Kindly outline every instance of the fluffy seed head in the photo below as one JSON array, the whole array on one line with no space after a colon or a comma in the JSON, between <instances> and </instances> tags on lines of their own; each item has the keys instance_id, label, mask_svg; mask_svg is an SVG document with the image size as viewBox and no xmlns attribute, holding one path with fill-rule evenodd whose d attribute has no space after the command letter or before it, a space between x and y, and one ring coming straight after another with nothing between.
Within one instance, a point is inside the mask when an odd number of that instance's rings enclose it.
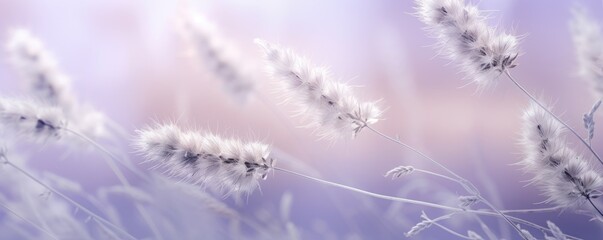
<instances>
[{"instance_id":1,"label":"fluffy seed head","mask_svg":"<svg viewBox=\"0 0 603 240\"><path fill-rule=\"evenodd\" d=\"M318 128L319 136L331 139L354 137L365 127L378 121L381 113L375 102L361 102L354 96L351 86L332 80L326 69L312 66L306 59L295 54L292 50L283 48L279 46L256 38L256 43L263 49L268 65L270 74L279 81L288 99L295 101L299 108L299 114L307 118L309 126Z\"/></svg>"},{"instance_id":2,"label":"fluffy seed head","mask_svg":"<svg viewBox=\"0 0 603 240\"><path fill-rule=\"evenodd\" d=\"M71 128L87 136L95 138L107 136L106 125L106 119L104 115L88 106L78 103L76 96L71 88L70 81L68 77L62 73L55 59L52 55L45 47L42 41L35 37L27 29L15 29L10 35L6 47L8 53L13 67L17 70L29 93L37 99L40 103L59 108L64 114L71 124Z\"/></svg>"},{"instance_id":3,"label":"fluffy seed head","mask_svg":"<svg viewBox=\"0 0 603 240\"><path fill-rule=\"evenodd\" d=\"M202 184L222 191L227 194L234 193L251 193L258 185L258 179L265 179L274 162L269 156L270 150L268 145L257 142L246 142L236 139L225 139L219 136L211 134L204 134L192 131L183 131L178 127L172 124L164 124L137 131L138 135L135 141L136 148L146 160L155 164L157 168L163 168L169 175L180 177L192 182Z\"/></svg>"},{"instance_id":4,"label":"fluffy seed head","mask_svg":"<svg viewBox=\"0 0 603 240\"><path fill-rule=\"evenodd\" d=\"M71 91L68 78L61 73L54 58L45 48L42 42L25 29L17 29L12 31L8 40L6 47L11 62L25 83L29 91L40 100L65 108L71 108L75 104L75 100Z\"/></svg>"},{"instance_id":5,"label":"fluffy seed head","mask_svg":"<svg viewBox=\"0 0 603 240\"><path fill-rule=\"evenodd\" d=\"M547 201L555 204L559 206L571 207L580 205L587 199L592 199L597 198L601 195L599 190L603 184L600 175L596 172L582 159L577 156L568 160L568 163L558 168L555 176L547 181L544 185L544 195L548 197Z\"/></svg>"},{"instance_id":6,"label":"fluffy seed head","mask_svg":"<svg viewBox=\"0 0 603 240\"><path fill-rule=\"evenodd\" d=\"M563 150L565 142L562 136L564 129L563 125L550 116L548 113L535 103L531 103L529 108L524 112L523 117L522 139L521 143L524 149L524 158L521 163L530 171L536 171L539 169L558 166L561 160L568 158L567 152Z\"/></svg>"},{"instance_id":7,"label":"fluffy seed head","mask_svg":"<svg viewBox=\"0 0 603 240\"><path fill-rule=\"evenodd\" d=\"M536 104L531 104L530 108L525 111L523 119L524 125L522 135L523 135L522 144L524 148L524 157L520 164L525 165L525 170L535 176L531 181L540 188L547 199L546 201L560 206L567 207L578 206L588 199L599 197L599 190L603 183L599 174L597 174L584 158L568 147L562 136L563 126Z\"/></svg>"},{"instance_id":8,"label":"fluffy seed head","mask_svg":"<svg viewBox=\"0 0 603 240\"><path fill-rule=\"evenodd\" d=\"M593 91L598 98L603 97L603 33L601 30L601 26L590 16L584 7L578 7L573 10L573 18L570 23L573 40L576 51L576 55L578 64L578 72L582 78L591 83Z\"/></svg>"},{"instance_id":9,"label":"fluffy seed head","mask_svg":"<svg viewBox=\"0 0 603 240\"><path fill-rule=\"evenodd\" d=\"M254 88L255 84L246 70L243 63L239 61L236 52L232 46L223 39L212 24L206 19L200 15L195 13L187 13L181 20L182 32L185 38L190 44L191 48L213 74L217 78L223 82L225 89L239 100L243 102L248 99Z\"/></svg>"},{"instance_id":10,"label":"fluffy seed head","mask_svg":"<svg viewBox=\"0 0 603 240\"><path fill-rule=\"evenodd\" d=\"M518 54L518 41L516 37L505 33L501 33L486 24L485 18L480 11L474 6L467 4L462 0L416 0L417 17L427 25L430 32L439 41L439 47L443 54L458 64L466 75L480 88L485 88L493 84L498 76L506 69L515 67Z\"/></svg>"},{"instance_id":11,"label":"fluffy seed head","mask_svg":"<svg viewBox=\"0 0 603 240\"><path fill-rule=\"evenodd\" d=\"M61 128L65 126L65 121L61 111L56 108L40 105L31 100L18 100L14 99L0 98L0 123L2 132L9 131L37 140L44 140L50 138L59 138L61 134Z\"/></svg>"}]
</instances>

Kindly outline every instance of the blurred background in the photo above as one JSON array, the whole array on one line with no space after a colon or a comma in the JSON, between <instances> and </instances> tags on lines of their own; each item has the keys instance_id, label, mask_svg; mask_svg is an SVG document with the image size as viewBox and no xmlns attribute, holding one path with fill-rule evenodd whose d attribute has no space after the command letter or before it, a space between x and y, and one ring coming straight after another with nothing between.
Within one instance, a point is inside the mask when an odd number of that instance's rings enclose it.
<instances>
[{"instance_id":1,"label":"blurred background","mask_svg":"<svg viewBox=\"0 0 603 240\"><path fill-rule=\"evenodd\" d=\"M423 24L413 16L414 1L383 0L367 1L237 0L209 1L74 1L0 0L0 36L5 40L12 29L25 28L40 39L56 58L62 71L71 78L74 90L79 100L90 104L124 128L129 134L154 122L176 121L179 125L207 129L223 135L264 141L318 171L324 179L384 194L451 204L466 191L456 185L418 173L395 180L383 177L384 173L401 164L442 172L436 166L368 131L361 132L356 139L333 142L318 139L311 129L300 128L301 118L292 116L293 106L283 103L271 79L266 75L264 60L253 39L260 38L291 48L317 65L329 67L336 79L358 86L356 93L363 100L380 100L385 112L375 128L421 150L476 184L500 209L547 207L537 189L526 185L531 176L523 173L516 164L520 159L519 135L522 113L529 101L506 77L501 77L494 89L478 92L450 61L437 56L433 39L426 35ZM577 64L569 26L572 7L578 4L586 6L592 16L603 24L603 3L599 1L485 1L476 2L480 9L489 10L491 24L521 36L519 66L511 71L527 89L554 105L557 112L572 126L582 131L582 116L596 100L589 85L577 76ZM238 203L229 197L223 200L243 215L260 219L263 211L277 211L284 193L292 195L290 219L300 230L303 239L398 239L419 221L422 209L431 217L442 215L441 211L409 205L398 206L386 201L359 196L354 193L323 186L292 175L276 172L260 183L262 188ZM238 52L237 61L249 68L248 77L257 84L258 94L243 102L233 98L203 60L191 54L191 45L183 38L178 22L186 11L196 12L212 23L225 41ZM55 146L24 145L17 147L31 160L27 163L35 170L52 172L80 183L85 191L93 192L100 187L119 183L95 151L75 152L65 156L63 148ZM520 215L543 226L550 219L566 233L586 239L598 239L603 233L602 225L572 211ZM23 96L25 92L16 72L7 61L4 51L0 66L0 95L5 96ZM464 234L468 229L481 232L478 221L468 216L458 216L444 223ZM508 240L518 238L505 224L491 218L482 218ZM432 226L416 239L454 239L452 235ZM118 144L137 165L142 161L131 149L130 139L123 137ZM603 142L598 130L593 143L595 149L603 149ZM587 153L572 137L568 138L580 152ZM146 229L131 230L143 237ZM279 166L292 168L283 161ZM217 234L217 239L229 237Z\"/></svg>"}]
</instances>

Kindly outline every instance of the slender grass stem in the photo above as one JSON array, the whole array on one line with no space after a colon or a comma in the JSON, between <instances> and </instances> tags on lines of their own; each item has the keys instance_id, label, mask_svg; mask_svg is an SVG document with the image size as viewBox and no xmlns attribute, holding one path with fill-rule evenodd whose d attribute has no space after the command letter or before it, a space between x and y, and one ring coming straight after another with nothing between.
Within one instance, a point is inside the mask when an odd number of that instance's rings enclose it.
<instances>
[{"instance_id":1,"label":"slender grass stem","mask_svg":"<svg viewBox=\"0 0 603 240\"><path fill-rule=\"evenodd\" d=\"M375 193L363 190L345 185L328 181L292 171L283 168L273 167L273 169L295 175L325 184L348 190L359 193L369 196L381 199L400 202L440 209L444 210L453 211L464 211L460 208L446 206L432 203L415 200L395 197Z\"/></svg>"},{"instance_id":2,"label":"slender grass stem","mask_svg":"<svg viewBox=\"0 0 603 240\"><path fill-rule=\"evenodd\" d=\"M524 209L520 209L506 210L501 210L501 212L506 213L532 213L549 212L556 211L562 209L563 209L563 207L557 206L553 207L545 208Z\"/></svg>"},{"instance_id":3,"label":"slender grass stem","mask_svg":"<svg viewBox=\"0 0 603 240\"><path fill-rule=\"evenodd\" d=\"M479 192L475 186L467 180L463 178L442 164L428 156L422 152L415 148L402 142L387 135L375 129L368 125L366 125L366 129L367 128L378 135L401 146L410 150L424 158L430 161L447 172L459 181L462 182L462 186L469 192L471 192L479 194Z\"/></svg>"},{"instance_id":4,"label":"slender grass stem","mask_svg":"<svg viewBox=\"0 0 603 240\"><path fill-rule=\"evenodd\" d=\"M151 181L148 176L145 175L138 170L128 164L127 164L123 162L116 156L108 150L99 144L95 141L84 135L78 132L68 128L63 127L62 130L64 130L78 137L87 142L107 156L113 160L113 161L118 163L123 166L129 170L137 176L146 181L151 182ZM116 164L111 164L114 165Z\"/></svg>"},{"instance_id":5,"label":"slender grass stem","mask_svg":"<svg viewBox=\"0 0 603 240\"><path fill-rule=\"evenodd\" d=\"M79 209L83 211L91 217L96 219L102 223L108 226L121 233L125 236L130 239L137 239L124 230L108 221L80 204L52 187L39 180L35 177L23 169L9 161L6 156L1 156L5 161L2 163L9 165L29 178L47 189L51 192L61 197Z\"/></svg>"},{"instance_id":6,"label":"slender grass stem","mask_svg":"<svg viewBox=\"0 0 603 240\"><path fill-rule=\"evenodd\" d=\"M463 178L442 164L435 160L418 150L400 141L380 132L366 124L365 125L368 129L380 136L395 143L412 151L435 164L444 170L457 179L456 181L467 191L472 194L476 196L485 204L500 215L502 217L513 227L522 238L526 239L526 238L521 231L506 215L501 212L496 208L488 201L482 197L479 191L476 186L469 181Z\"/></svg>"},{"instance_id":7,"label":"slender grass stem","mask_svg":"<svg viewBox=\"0 0 603 240\"><path fill-rule=\"evenodd\" d=\"M456 212L462 212L495 217L502 217L499 212L495 212L478 210L474 210L447 206L423 201L403 198L379 194L363 190L342 184L337 183L309 176L289 170L277 167L273 167L273 169L279 171L315 181L319 183L336 187L380 199L422 206ZM547 228L523 219L511 216L508 216L509 221L514 221L521 223L536 229L550 233L552 231ZM565 236L572 239L580 239L569 235ZM525 238L523 234L520 235ZM510 211L516 211L515 209Z\"/></svg>"},{"instance_id":8,"label":"slender grass stem","mask_svg":"<svg viewBox=\"0 0 603 240\"><path fill-rule=\"evenodd\" d=\"M76 131L66 128L62 129L88 142L98 149L102 152L109 156L109 158L103 158L112 171L116 176L122 185L127 189L133 188L124 174L121 170L116 164L116 162L122 162L109 151L93 140L82 134ZM162 239L161 234L154 222L152 220L150 215L138 202L134 202L135 207L155 237L160 240Z\"/></svg>"},{"instance_id":9,"label":"slender grass stem","mask_svg":"<svg viewBox=\"0 0 603 240\"><path fill-rule=\"evenodd\" d=\"M592 197L586 197L586 198L596 211L603 217L603 213L594 203L591 198Z\"/></svg>"},{"instance_id":10,"label":"slender grass stem","mask_svg":"<svg viewBox=\"0 0 603 240\"><path fill-rule=\"evenodd\" d=\"M37 229L41 232L45 234L52 239L59 240L54 235L44 228L33 222L27 219L14 211L9 207L3 203L1 202L0 201L0 206L10 213L23 221Z\"/></svg>"},{"instance_id":11,"label":"slender grass stem","mask_svg":"<svg viewBox=\"0 0 603 240\"><path fill-rule=\"evenodd\" d=\"M438 223L434 221L433 220L432 224L455 236L460 237L458 238L464 239L473 240L473 239L457 232L444 226L443 225Z\"/></svg>"},{"instance_id":12,"label":"slender grass stem","mask_svg":"<svg viewBox=\"0 0 603 240\"><path fill-rule=\"evenodd\" d=\"M414 168L414 171L419 172L425 173L426 174L431 175L445 179L456 183L462 184L462 182L460 180L453 178L437 173L427 170L422 169Z\"/></svg>"},{"instance_id":13,"label":"slender grass stem","mask_svg":"<svg viewBox=\"0 0 603 240\"><path fill-rule=\"evenodd\" d=\"M529 92L513 77L508 69L505 69L505 73L508 78L525 94L535 103L544 110L552 117L557 121L563 125L585 145L586 147L600 163L603 165L603 161L600 157L588 143L571 127L557 116L541 103Z\"/></svg>"}]
</instances>

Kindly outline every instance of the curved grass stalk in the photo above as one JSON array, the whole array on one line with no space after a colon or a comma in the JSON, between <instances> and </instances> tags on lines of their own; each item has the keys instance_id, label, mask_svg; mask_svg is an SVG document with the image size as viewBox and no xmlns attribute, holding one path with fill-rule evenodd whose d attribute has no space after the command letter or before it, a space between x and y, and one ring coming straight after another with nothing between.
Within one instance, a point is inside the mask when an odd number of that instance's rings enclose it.
<instances>
[{"instance_id":1,"label":"curved grass stalk","mask_svg":"<svg viewBox=\"0 0 603 240\"><path fill-rule=\"evenodd\" d=\"M465 190L479 198L481 202L482 202L489 207L498 214L514 228L521 237L525 239L525 237L520 230L505 214L501 212L488 201L482 197L479 191L476 186L469 181L463 178L442 164L435 160L418 150L400 141L378 131L370 126L365 124L365 127L380 136L399 145L412 151L424 158L430 161L438 166L443 169L455 178L457 180L452 180L459 183ZM447 178L448 177L438 174L435 175L438 176Z\"/></svg>"},{"instance_id":2,"label":"curved grass stalk","mask_svg":"<svg viewBox=\"0 0 603 240\"><path fill-rule=\"evenodd\" d=\"M551 230L526 220L511 216L506 216L500 212L495 212L478 210L474 210L448 206L434 203L411 199L397 197L379 194L349 186L313 177L278 167L272 167L272 169L294 175L315 181L319 183L336 187L361 194L380 199L422 206L460 213L469 213L487 216L499 217L503 217L509 220L510 223L517 227L513 221L524 224L541 231L551 232ZM569 235L565 236L572 239L580 239ZM520 210L510 210L513 211L522 211ZM522 233L521 237L525 237Z\"/></svg>"},{"instance_id":3,"label":"curved grass stalk","mask_svg":"<svg viewBox=\"0 0 603 240\"><path fill-rule=\"evenodd\" d=\"M132 187L122 171L119 168L116 164L116 162L121 162L113 154L97 143L93 140L82 134L76 131L66 128L61 128L64 130L88 142L98 149L102 152L109 156L109 158L103 158L107 164L111 169L118 179L123 186L130 190ZM135 200L134 205L135 207L140 214L143 219L146 223L153 234L157 239L162 239L160 232L157 227L151 219L151 217L147 211L137 202Z\"/></svg>"},{"instance_id":4,"label":"curved grass stalk","mask_svg":"<svg viewBox=\"0 0 603 240\"><path fill-rule=\"evenodd\" d=\"M41 181L23 169L11 162L9 160L6 156L0 156L0 159L4 159L3 163L8 165L12 167L19 172L20 172L35 182L47 189L54 194L58 195L90 216L90 217L95 219L106 225L119 232L126 237L130 239L137 239L131 235L127 232L121 228L113 224L80 204L74 200L65 195L59 191Z\"/></svg>"},{"instance_id":5,"label":"curved grass stalk","mask_svg":"<svg viewBox=\"0 0 603 240\"><path fill-rule=\"evenodd\" d=\"M59 240L54 235L44 228L35 223L20 215L16 212L10 208L2 202L0 202L0 206L10 213L28 224L32 226L41 232L45 234L52 239Z\"/></svg>"}]
</instances>

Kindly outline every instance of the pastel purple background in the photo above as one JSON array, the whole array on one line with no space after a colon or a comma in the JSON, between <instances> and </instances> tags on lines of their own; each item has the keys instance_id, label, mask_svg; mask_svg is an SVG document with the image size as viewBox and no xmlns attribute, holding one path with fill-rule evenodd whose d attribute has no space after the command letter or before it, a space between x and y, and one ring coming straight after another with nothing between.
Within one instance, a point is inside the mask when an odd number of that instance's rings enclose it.
<instances>
[{"instance_id":1,"label":"pastel purple background","mask_svg":"<svg viewBox=\"0 0 603 240\"><path fill-rule=\"evenodd\" d=\"M524 175L514 163L520 160L518 141L521 115L529 100L503 76L494 89L477 94L473 85L461 88L466 82L453 64L439 57L431 46L435 41L425 35L422 24L413 15L413 1L302 1L263 0L259 1L118 1L17 1L1 0L0 5L0 36L5 40L9 29L23 26L44 41L58 59L64 72L72 78L75 91L80 99L95 106L130 132L156 121L177 120L183 125L203 127L225 135L258 138L270 143L321 171L324 178L380 193L393 195L416 175L392 181L381 176L388 170L399 165L409 165L440 171L435 166L367 131L361 133L357 139L333 143L316 139L309 129L289 127L258 100L241 105L231 99L199 60L186 56L187 49L177 31L176 22L182 8L196 10L216 25L223 36L236 45L244 62L253 67L252 77L260 82L260 92L286 115L293 109L288 105L281 105L264 70L261 55L252 40L258 37L290 47L319 65L328 66L339 79L363 87L357 91L362 99L380 99L387 110L376 128L415 146L477 184L490 199L489 190L496 191L506 209L537 207L542 198L534 187L525 185L530 176ZM477 4L482 9L492 10L490 22L522 36L519 66L512 71L526 88L550 102L569 124L581 130L581 116L595 100L586 83L576 76L576 63L568 24L571 7L577 3L586 5L594 17L603 24L603 3L599 1L486 1ZM351 228L343 223L341 215L325 196L325 189L313 182L277 172L261 183L261 190L251 195L244 207L236 207L244 214L252 215L254 208L277 204L285 191L290 191L294 197L292 218L297 225L310 227L314 219L321 218L339 235L349 234ZM373 236L377 239L399 239L418 220L421 208L408 206L400 214L408 223L395 226L381 223L381 217L388 208L389 202L372 199L375 209L368 209L354 193L328 188L355 221L364 237ZM43 148L34 154L36 167L56 172L82 183L88 189L118 182L94 153L75 154L69 160L49 159L48 152L57 150ZM588 239L598 239L603 233L601 226L569 211L564 213L536 214L521 216L544 225L547 219L554 221L567 233ZM0 95L18 96L23 92L14 70L4 60L0 66ZM440 186L453 196L465 193L458 186L427 177L431 186ZM417 238L452 238L440 230L432 227ZM436 201L434 191L426 190L406 197ZM478 228L474 221L465 221L470 224L454 228L462 231ZM593 145L601 151L603 144L598 130ZM297 125L300 119L289 117L290 122ZM123 140L123 148L129 148L129 140ZM439 212L426 209L435 218ZM134 161L141 160L132 154Z\"/></svg>"}]
</instances>

